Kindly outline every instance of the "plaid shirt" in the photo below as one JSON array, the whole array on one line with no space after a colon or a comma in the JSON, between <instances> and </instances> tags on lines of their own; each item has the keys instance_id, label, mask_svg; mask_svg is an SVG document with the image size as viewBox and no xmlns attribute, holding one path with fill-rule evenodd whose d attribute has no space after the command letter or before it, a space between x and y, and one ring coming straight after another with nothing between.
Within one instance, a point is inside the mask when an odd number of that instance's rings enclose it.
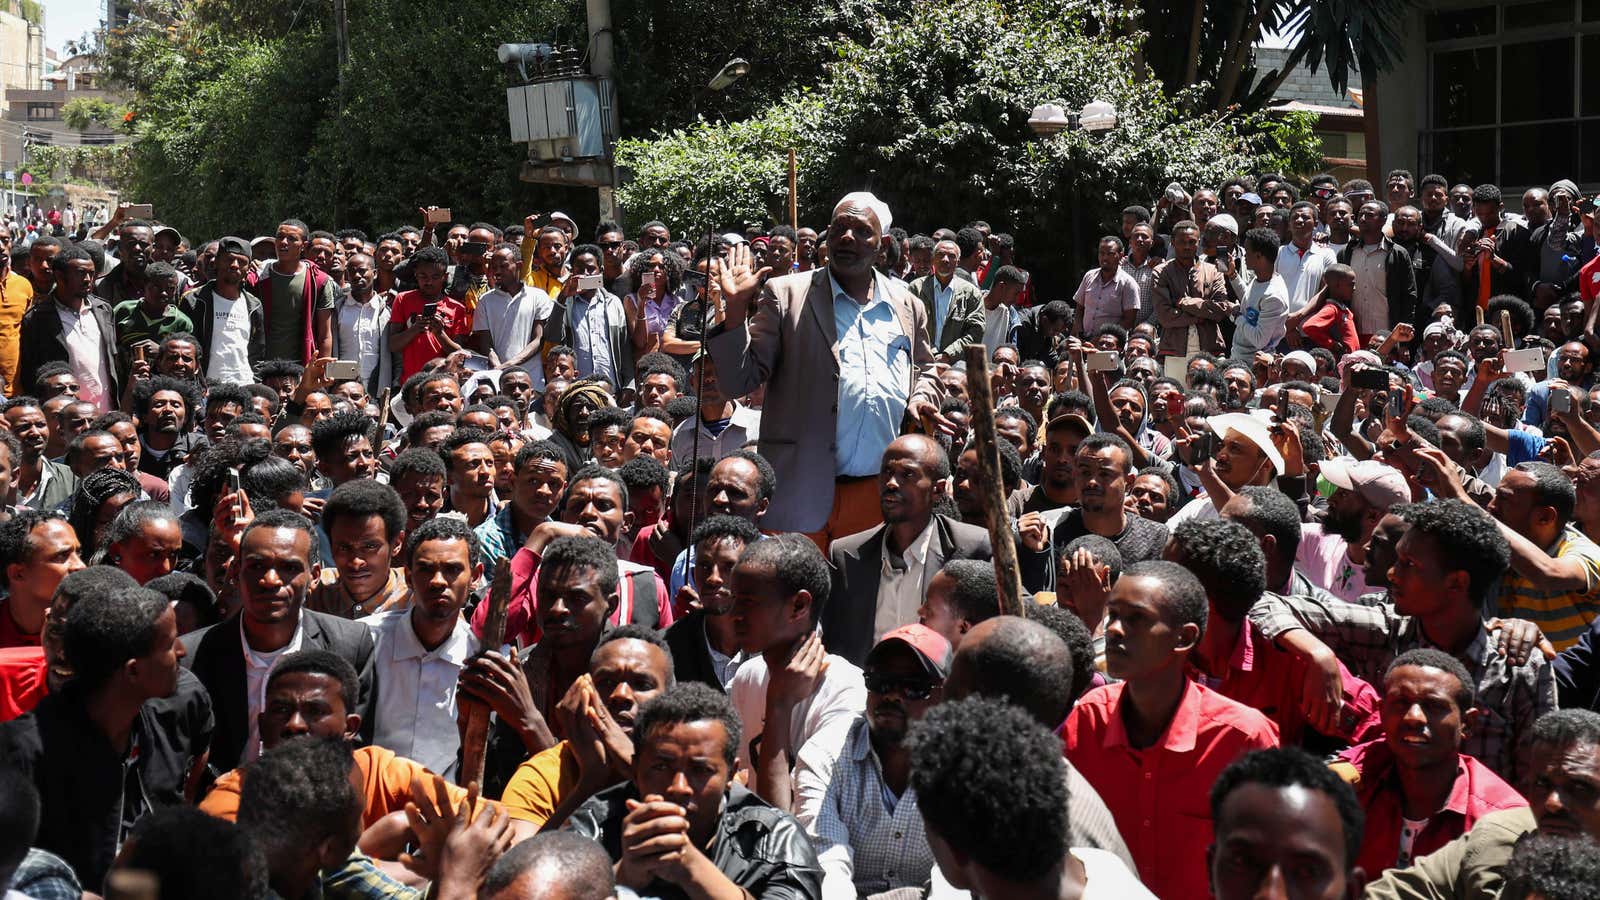
<instances>
[{"instance_id":1,"label":"plaid shirt","mask_svg":"<svg viewBox=\"0 0 1600 900\"><path fill-rule=\"evenodd\" d=\"M896 888L921 885L928 880L934 862L917 806L915 791L908 786L891 808L880 762L873 751L866 717L862 714L844 725L823 730L800 749L795 770L796 817L809 835L824 872L824 896L850 897L875 894Z\"/></svg>"},{"instance_id":2,"label":"plaid shirt","mask_svg":"<svg viewBox=\"0 0 1600 900\"><path fill-rule=\"evenodd\" d=\"M1521 666L1511 666L1505 657L1494 649L1489 630L1483 627L1462 653L1454 654L1474 679L1481 720L1463 744L1462 751L1478 759L1512 785L1521 787L1521 779L1531 773L1531 745L1527 738L1536 719L1557 707L1552 666L1537 651ZM1305 597L1284 597L1268 592L1251 611L1250 617L1268 640L1276 640L1286 632L1302 627L1329 645L1352 674L1380 686L1389 663L1401 653L1421 647L1436 647L1423 633L1419 619L1399 614L1391 603L1367 605L1315 601Z\"/></svg>"},{"instance_id":3,"label":"plaid shirt","mask_svg":"<svg viewBox=\"0 0 1600 900\"><path fill-rule=\"evenodd\" d=\"M76 875L66 861L47 851L32 847L17 868L8 887L31 900L80 900L83 890ZM0 883L0 890L7 886Z\"/></svg>"}]
</instances>

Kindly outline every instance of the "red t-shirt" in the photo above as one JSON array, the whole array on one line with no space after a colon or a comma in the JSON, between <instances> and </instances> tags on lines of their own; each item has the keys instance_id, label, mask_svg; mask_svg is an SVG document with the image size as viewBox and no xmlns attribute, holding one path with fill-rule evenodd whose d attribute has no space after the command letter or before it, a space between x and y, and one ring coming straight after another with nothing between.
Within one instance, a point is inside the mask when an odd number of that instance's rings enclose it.
<instances>
[{"instance_id":1,"label":"red t-shirt","mask_svg":"<svg viewBox=\"0 0 1600 900\"><path fill-rule=\"evenodd\" d=\"M518 549L511 559L510 565L512 582L503 641L529 647L539 642L540 632L536 618L536 588L541 557L525 546ZM663 629L670 625L674 617L664 578L654 578L655 597L634 597L634 581L625 565L621 567L618 589L619 601L609 618L609 625L616 626L636 621L633 611L636 606L652 604L656 607L657 627ZM481 636L489 607L489 602L478 603L470 622L474 634Z\"/></svg>"},{"instance_id":2,"label":"red t-shirt","mask_svg":"<svg viewBox=\"0 0 1600 900\"><path fill-rule=\"evenodd\" d=\"M1315 344L1331 351L1337 355L1364 349L1356 329L1354 316L1351 310L1335 302L1327 302L1302 325L1302 332ZM1342 350L1335 346L1336 341L1345 345Z\"/></svg>"},{"instance_id":3,"label":"red t-shirt","mask_svg":"<svg viewBox=\"0 0 1600 900\"><path fill-rule=\"evenodd\" d=\"M444 345L431 331L422 331L405 347L402 354L402 380L420 371L429 360L446 355ZM466 337L472 330L472 317L460 302L442 295L437 304L437 315L445 322L445 331L454 337ZM404 329L412 316L423 314L425 302L418 290L400 293L395 299L390 319L399 328Z\"/></svg>"},{"instance_id":4,"label":"red t-shirt","mask_svg":"<svg viewBox=\"0 0 1600 900\"><path fill-rule=\"evenodd\" d=\"M42 647L13 647L0 650L0 722L9 721L30 712L48 692L47 677L47 666Z\"/></svg>"},{"instance_id":5,"label":"red t-shirt","mask_svg":"<svg viewBox=\"0 0 1600 900\"><path fill-rule=\"evenodd\" d=\"M36 633L31 634L21 630L10 614L9 605L9 600L0 601L0 648L23 647L36 647L40 645L40 635Z\"/></svg>"},{"instance_id":6,"label":"red t-shirt","mask_svg":"<svg viewBox=\"0 0 1600 900\"><path fill-rule=\"evenodd\" d=\"M1592 302L1600 293L1600 254L1580 268L1578 286L1581 298L1587 303Z\"/></svg>"}]
</instances>

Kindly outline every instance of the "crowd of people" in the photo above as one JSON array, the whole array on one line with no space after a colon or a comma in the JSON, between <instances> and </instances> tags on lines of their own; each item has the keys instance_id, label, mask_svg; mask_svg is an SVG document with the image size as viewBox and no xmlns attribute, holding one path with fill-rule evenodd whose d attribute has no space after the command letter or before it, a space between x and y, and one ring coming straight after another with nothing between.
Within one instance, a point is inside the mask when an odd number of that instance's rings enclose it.
<instances>
[{"instance_id":1,"label":"crowd of people","mask_svg":"<svg viewBox=\"0 0 1600 900\"><path fill-rule=\"evenodd\" d=\"M195 240L121 209L80 241L38 234L0 257L0 889L35 900L121 895L149 875L164 900L192 898L1161 898L1589 898L1600 884L1600 355L1596 205L1567 180L1527 191L1511 213L1497 188L1393 171L1384 184L1266 175L1165 189L1153 208L1129 206L1070 296L1035 284L1010 237L981 221L911 233L874 194L846 194L821 229L780 226L678 238L659 220L633 231L553 213L505 227L420 208L421 225L372 236L284 220L272 235ZM995 565L996 542L1009 542L1017 565Z\"/></svg>"}]
</instances>

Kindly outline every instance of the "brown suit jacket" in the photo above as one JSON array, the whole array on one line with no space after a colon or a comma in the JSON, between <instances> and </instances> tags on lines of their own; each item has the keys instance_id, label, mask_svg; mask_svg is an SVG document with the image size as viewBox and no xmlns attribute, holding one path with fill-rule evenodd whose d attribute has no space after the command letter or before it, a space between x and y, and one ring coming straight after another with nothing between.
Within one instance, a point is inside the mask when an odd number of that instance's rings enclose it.
<instances>
[{"instance_id":1,"label":"brown suit jacket","mask_svg":"<svg viewBox=\"0 0 1600 900\"><path fill-rule=\"evenodd\" d=\"M761 526L770 531L814 532L823 528L831 511L834 491L839 379L836 332L828 270L821 269L768 280L744 324L731 328L713 327L706 342L716 363L720 387L727 396L743 396L764 383L766 387L758 449L776 470L776 491ZM927 334L926 307L899 282L880 276L876 286L885 287L903 333L911 338L913 363L907 401L922 399L938 403L943 395Z\"/></svg>"}]
</instances>

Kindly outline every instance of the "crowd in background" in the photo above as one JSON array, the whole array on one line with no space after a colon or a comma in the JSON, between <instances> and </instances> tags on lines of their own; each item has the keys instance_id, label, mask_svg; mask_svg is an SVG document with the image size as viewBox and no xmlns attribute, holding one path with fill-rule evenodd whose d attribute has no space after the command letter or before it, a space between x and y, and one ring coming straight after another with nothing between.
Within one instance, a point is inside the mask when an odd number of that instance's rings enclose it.
<instances>
[{"instance_id":1,"label":"crowd in background","mask_svg":"<svg viewBox=\"0 0 1600 900\"><path fill-rule=\"evenodd\" d=\"M373 236L285 219L272 234L192 239L123 205L98 227L77 218L0 234L0 887L24 898L115 896L134 872L154 873L162 898L881 898L1591 897L1600 879L1600 416L1596 202L1568 180L1526 191L1512 212L1499 189L1395 170L1383 183L1261 175L1165 188L1150 206L1129 206L1070 292L1035 283L1013 237L985 222L896 224L891 206L867 191L845 195L821 228L751 227L697 236L540 213L507 227L421 207L418 223ZM993 421L999 485L973 432ZM995 541L1010 542L1017 568L996 570ZM1022 616L1000 597L1020 582Z\"/></svg>"}]
</instances>

